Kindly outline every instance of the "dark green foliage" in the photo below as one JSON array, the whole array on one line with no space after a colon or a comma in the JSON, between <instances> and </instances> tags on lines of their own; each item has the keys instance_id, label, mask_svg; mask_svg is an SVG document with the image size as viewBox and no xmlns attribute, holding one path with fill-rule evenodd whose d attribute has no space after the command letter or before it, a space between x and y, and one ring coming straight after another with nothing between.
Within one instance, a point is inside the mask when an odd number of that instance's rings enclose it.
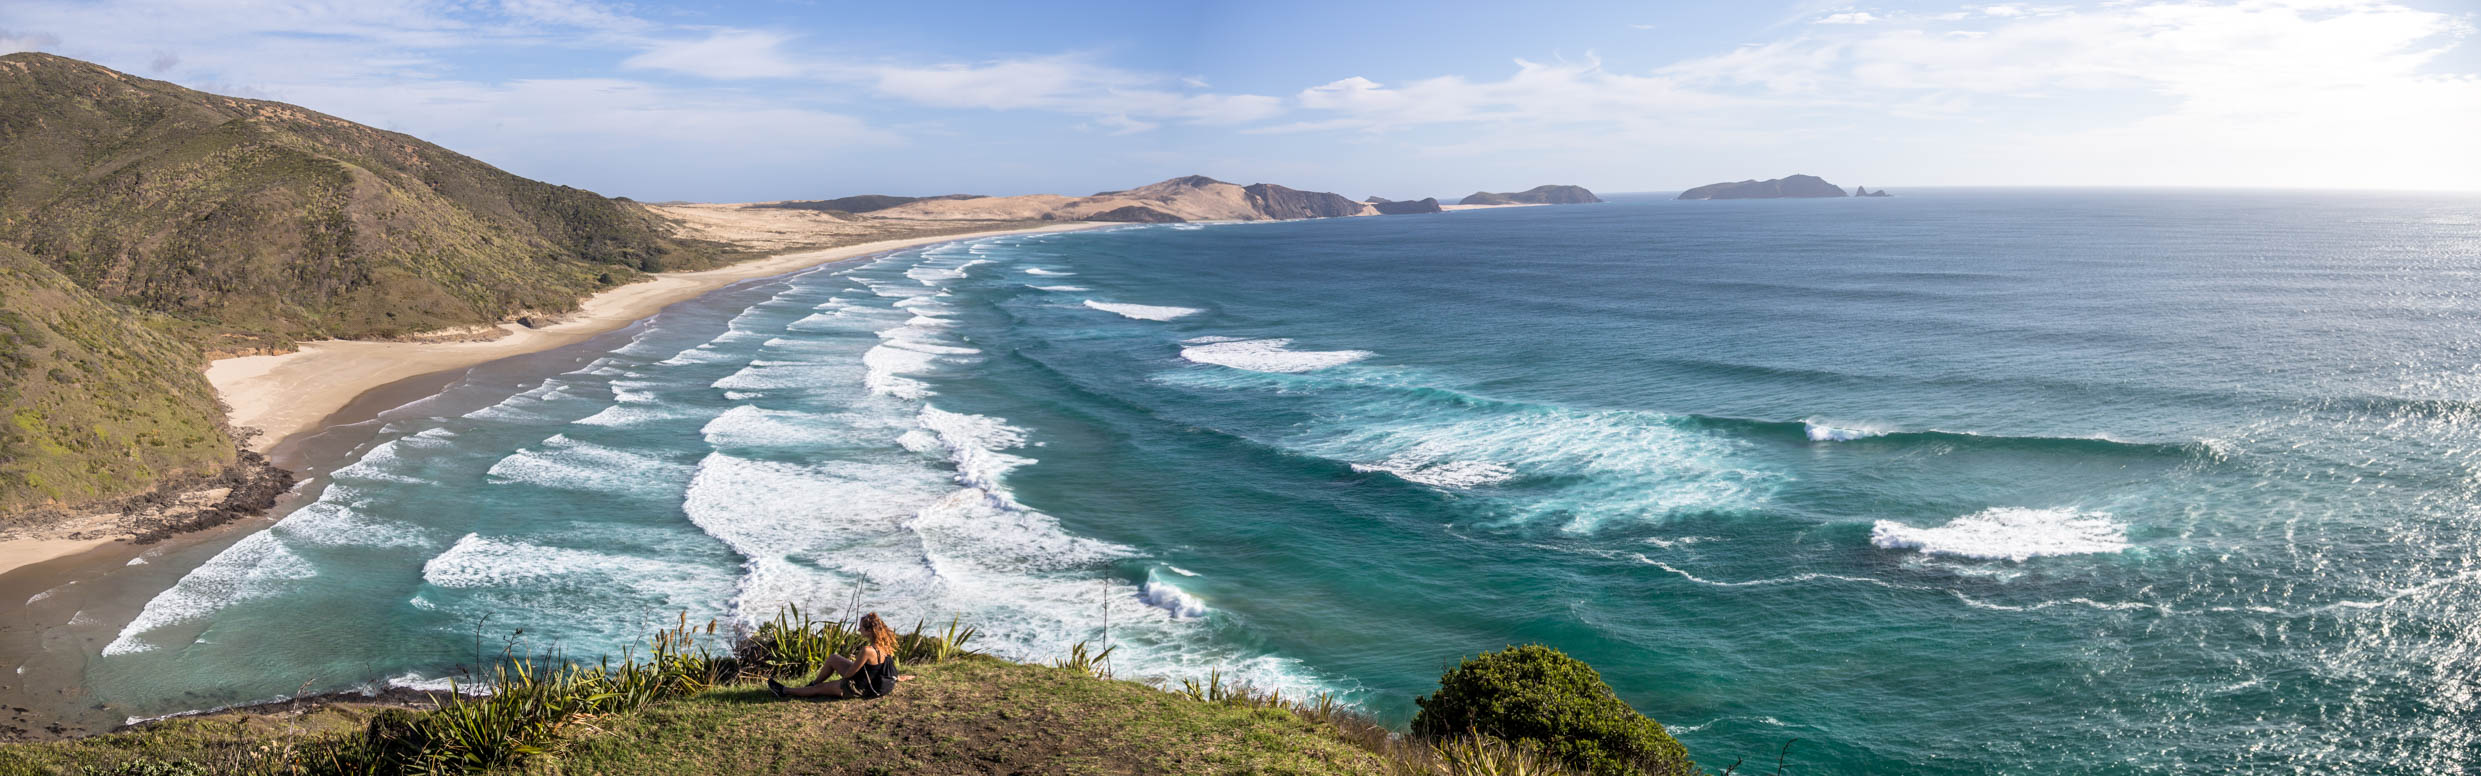
<instances>
[{"instance_id":1,"label":"dark green foliage","mask_svg":"<svg viewBox=\"0 0 2481 776\"><path fill-rule=\"evenodd\" d=\"M1590 665L1543 645L1523 645L1469 659L1442 677L1439 692L1416 700L1420 709L1412 723L1415 733L1441 738L1482 735L1514 742L1529 742L1573 766L1596 774L1693 773L1686 751L1656 722L1640 714L1619 699Z\"/></svg>"},{"instance_id":2,"label":"dark green foliage","mask_svg":"<svg viewBox=\"0 0 2481 776\"><path fill-rule=\"evenodd\" d=\"M864 642L854 620L817 621L796 606L788 606L734 648L738 671L754 678L809 679L829 655L858 653ZM910 633L899 634L896 658L901 663L933 663L979 653L966 647L978 634L978 630L953 619L941 633L926 633L927 622L918 622Z\"/></svg>"},{"instance_id":3,"label":"dark green foliage","mask_svg":"<svg viewBox=\"0 0 2481 776\"><path fill-rule=\"evenodd\" d=\"M661 218L633 203L519 177L423 141L278 103L211 95L55 56L23 52L0 58L0 181L0 243L16 244L102 297L189 319L255 346L308 338L388 336L493 321L524 310L567 310L587 292L652 271L710 266L722 258L720 246L673 240Z\"/></svg>"},{"instance_id":4,"label":"dark green foliage","mask_svg":"<svg viewBox=\"0 0 2481 776\"><path fill-rule=\"evenodd\" d=\"M148 759L127 762L114 769L107 772L108 776L210 776L211 770L187 761L167 761Z\"/></svg>"},{"instance_id":5,"label":"dark green foliage","mask_svg":"<svg viewBox=\"0 0 2481 776\"><path fill-rule=\"evenodd\" d=\"M200 351L166 330L180 330L179 324L98 299L43 263L0 244L0 399L8 414L0 419L0 513L49 504L80 503L144 492L160 478L210 474L234 462L234 442L222 426L222 410L211 387L199 372Z\"/></svg>"},{"instance_id":6,"label":"dark green foliage","mask_svg":"<svg viewBox=\"0 0 2481 776\"><path fill-rule=\"evenodd\" d=\"M488 678L489 696L441 698L435 712L341 703L271 712L237 711L171 720L93 738L0 747L0 774L286 775L513 773L708 774L863 773L1267 773L1384 776L1583 776L1540 741L1467 734L1437 737L1399 735L1328 696L1292 698L1210 678L1172 688L1098 677L1091 672L995 660L960 648L972 631L952 623L944 636L915 631L901 637L901 659L920 674L896 695L864 702L789 702L773 699L754 680L767 670L741 661L755 654L746 638L729 653L707 649L723 642L712 625L691 629L685 618L653 639L646 659L588 665L514 658ZM849 640L850 629L787 612L762 629L785 651L797 639ZM1623 773L1690 773L1685 756Z\"/></svg>"}]
</instances>

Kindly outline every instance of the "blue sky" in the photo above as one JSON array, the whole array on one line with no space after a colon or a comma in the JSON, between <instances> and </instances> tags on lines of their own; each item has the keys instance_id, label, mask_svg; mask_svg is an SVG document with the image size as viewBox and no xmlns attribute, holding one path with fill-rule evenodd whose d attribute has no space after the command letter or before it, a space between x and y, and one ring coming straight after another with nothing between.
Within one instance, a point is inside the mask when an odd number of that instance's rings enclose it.
<instances>
[{"instance_id":1,"label":"blue sky","mask_svg":"<svg viewBox=\"0 0 2481 776\"><path fill-rule=\"evenodd\" d=\"M2471 0L2108 0L2090 3L1822 2L1628 3L1068 3L600 2L593 0L8 0L0 3L0 51L45 50L210 91L281 100L430 139L521 174L636 198L739 201L881 193L1085 193L1187 174L1399 198L1576 182L1601 191L1650 191L1803 171L1848 185L2159 185L2481 189L2481 54L2470 39L2481 11Z\"/></svg>"}]
</instances>

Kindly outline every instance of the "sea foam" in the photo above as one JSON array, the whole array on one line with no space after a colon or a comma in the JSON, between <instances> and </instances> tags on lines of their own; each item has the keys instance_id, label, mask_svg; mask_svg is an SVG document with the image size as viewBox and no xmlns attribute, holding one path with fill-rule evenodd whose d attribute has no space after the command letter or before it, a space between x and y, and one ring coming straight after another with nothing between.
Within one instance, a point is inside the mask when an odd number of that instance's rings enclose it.
<instances>
[{"instance_id":1,"label":"sea foam","mask_svg":"<svg viewBox=\"0 0 2481 776\"><path fill-rule=\"evenodd\" d=\"M1088 299L1083 303L1086 307L1115 313L1131 319L1158 321L1168 321L1202 312L1204 310L1193 308L1104 302Z\"/></svg>"},{"instance_id":2,"label":"sea foam","mask_svg":"<svg viewBox=\"0 0 2481 776\"><path fill-rule=\"evenodd\" d=\"M1831 425L1815 420L1804 421L1805 434L1811 442L1833 442L1850 441L1881 436L1885 434L1884 430L1863 426L1850 425L1840 426Z\"/></svg>"},{"instance_id":3,"label":"sea foam","mask_svg":"<svg viewBox=\"0 0 2481 776\"><path fill-rule=\"evenodd\" d=\"M1149 605L1163 610L1180 619L1194 619L1204 617L1208 610L1202 600L1170 583L1157 580L1149 580L1140 589L1140 598Z\"/></svg>"},{"instance_id":4,"label":"sea foam","mask_svg":"<svg viewBox=\"0 0 2481 776\"><path fill-rule=\"evenodd\" d=\"M2034 557L2119 552L2129 548L2125 526L2106 513L2065 508L2037 509L2014 507L1995 507L1955 519L1941 526L1921 528L1890 520L1879 520L1873 526L1871 540L1875 546L1890 549L1910 549L1930 554L1989 560L2001 559L2020 562Z\"/></svg>"},{"instance_id":5,"label":"sea foam","mask_svg":"<svg viewBox=\"0 0 2481 776\"><path fill-rule=\"evenodd\" d=\"M1363 350L1315 351L1296 351L1288 349L1291 339L1232 340L1191 344L1181 348L1182 358L1193 362L1267 373L1299 373L1351 363L1371 356L1372 352Z\"/></svg>"},{"instance_id":6,"label":"sea foam","mask_svg":"<svg viewBox=\"0 0 2481 776\"><path fill-rule=\"evenodd\" d=\"M202 619L234 603L275 594L317 575L316 567L289 548L273 532L263 531L246 537L221 552L154 597L102 652L106 657L154 650L163 644L145 637L157 631Z\"/></svg>"}]
</instances>

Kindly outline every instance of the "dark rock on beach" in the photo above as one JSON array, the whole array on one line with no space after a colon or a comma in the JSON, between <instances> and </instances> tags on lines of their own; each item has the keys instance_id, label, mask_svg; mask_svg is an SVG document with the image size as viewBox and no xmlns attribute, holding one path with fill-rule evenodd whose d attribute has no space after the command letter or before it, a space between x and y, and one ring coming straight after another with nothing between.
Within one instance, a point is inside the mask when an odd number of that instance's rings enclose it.
<instances>
[{"instance_id":1,"label":"dark rock on beach","mask_svg":"<svg viewBox=\"0 0 2481 776\"><path fill-rule=\"evenodd\" d=\"M239 455L239 460L210 481L188 485L187 492L222 489L225 495L209 507L182 509L182 490L167 487L133 499L123 505L120 530L128 531L136 544L149 544L184 533L225 525L245 517L263 514L298 481L294 472L274 466L261 454L244 449Z\"/></svg>"}]
</instances>

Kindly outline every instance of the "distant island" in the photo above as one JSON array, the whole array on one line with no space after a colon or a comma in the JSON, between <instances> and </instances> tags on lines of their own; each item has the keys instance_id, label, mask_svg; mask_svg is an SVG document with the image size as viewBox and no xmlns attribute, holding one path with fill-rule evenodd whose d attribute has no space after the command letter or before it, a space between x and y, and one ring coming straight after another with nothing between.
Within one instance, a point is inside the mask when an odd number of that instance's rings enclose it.
<instances>
[{"instance_id":1,"label":"distant island","mask_svg":"<svg viewBox=\"0 0 2481 776\"><path fill-rule=\"evenodd\" d=\"M1841 188L1815 176L1796 174L1782 178L1761 181L1750 180L1709 184L1689 189L1678 196L1679 200L1761 199L1780 198L1830 198L1852 196ZM1861 196L1890 196L1882 192Z\"/></svg>"},{"instance_id":2,"label":"distant island","mask_svg":"<svg viewBox=\"0 0 2481 776\"><path fill-rule=\"evenodd\" d=\"M1559 204L1583 204L1604 202L1600 198L1581 186L1569 185L1542 185L1520 192L1497 193L1489 192L1477 192L1463 198L1458 205Z\"/></svg>"},{"instance_id":3,"label":"distant island","mask_svg":"<svg viewBox=\"0 0 2481 776\"><path fill-rule=\"evenodd\" d=\"M1418 200L1401 201L1372 196L1363 200L1382 215L1392 215L1434 213L1443 212L1443 208L1435 197Z\"/></svg>"}]
</instances>

